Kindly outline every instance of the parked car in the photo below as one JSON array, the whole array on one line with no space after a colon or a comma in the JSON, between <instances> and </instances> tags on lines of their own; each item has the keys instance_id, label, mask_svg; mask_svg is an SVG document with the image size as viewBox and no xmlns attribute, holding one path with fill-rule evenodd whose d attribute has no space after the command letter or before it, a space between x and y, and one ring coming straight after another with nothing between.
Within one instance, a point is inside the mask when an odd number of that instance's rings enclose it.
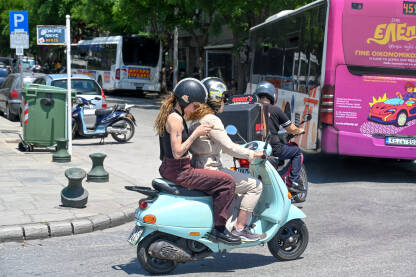
<instances>
[{"instance_id":1,"label":"parked car","mask_svg":"<svg viewBox=\"0 0 416 277\"><path fill-rule=\"evenodd\" d=\"M71 88L77 91L77 96L81 97L89 101L91 101L91 105L90 109L105 108L107 107L106 98L102 89L96 81L90 77L86 75L78 74L73 74L71 77ZM44 74L38 78L32 83L54 86L66 89L67 87L67 74L50 74L46 75Z\"/></svg>"},{"instance_id":2,"label":"parked car","mask_svg":"<svg viewBox=\"0 0 416 277\"><path fill-rule=\"evenodd\" d=\"M12 58L4 57L0 57L0 67L5 68L8 70L8 73L12 73L14 70L13 71L15 64L14 66L13 60Z\"/></svg>"},{"instance_id":3,"label":"parked car","mask_svg":"<svg viewBox=\"0 0 416 277\"><path fill-rule=\"evenodd\" d=\"M22 57L21 64L21 69L24 73L26 71L31 71L33 67L36 64L34 59L30 58L28 58L24 57L23 59Z\"/></svg>"},{"instance_id":4,"label":"parked car","mask_svg":"<svg viewBox=\"0 0 416 277\"><path fill-rule=\"evenodd\" d=\"M0 67L0 86L7 77L9 74L9 70L6 68L4 68Z\"/></svg>"},{"instance_id":5,"label":"parked car","mask_svg":"<svg viewBox=\"0 0 416 277\"><path fill-rule=\"evenodd\" d=\"M23 104L22 101L22 89L25 84L32 83L40 74L31 74L25 73L23 74L13 73L9 74L0 87L0 112L4 114L5 117L13 121L19 120L22 113ZM23 77L23 83L22 80L22 75Z\"/></svg>"},{"instance_id":6,"label":"parked car","mask_svg":"<svg viewBox=\"0 0 416 277\"><path fill-rule=\"evenodd\" d=\"M71 88L77 91L77 97L81 97L90 102L92 105L84 107L84 111L85 121L87 128L93 128L96 122L95 111L97 109L103 108L107 108L106 98L102 89L98 83L93 79L87 75L77 74L73 74L71 77ZM67 74L47 74L49 75L44 75L36 79L33 83L37 84L49 85L67 89Z\"/></svg>"}]
</instances>

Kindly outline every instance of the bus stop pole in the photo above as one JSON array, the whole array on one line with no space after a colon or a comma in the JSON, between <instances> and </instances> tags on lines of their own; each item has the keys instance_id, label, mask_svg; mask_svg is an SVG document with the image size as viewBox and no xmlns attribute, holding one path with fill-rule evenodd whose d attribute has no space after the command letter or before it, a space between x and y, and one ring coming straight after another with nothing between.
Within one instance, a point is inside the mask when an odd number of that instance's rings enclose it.
<instances>
[{"instance_id":1,"label":"bus stop pole","mask_svg":"<svg viewBox=\"0 0 416 277\"><path fill-rule=\"evenodd\" d=\"M67 120L66 120L68 144L68 152L72 157L72 113L71 90L71 46L70 23L70 15L66 15L66 44L67 61L66 65L67 69L67 108L66 115Z\"/></svg>"},{"instance_id":2,"label":"bus stop pole","mask_svg":"<svg viewBox=\"0 0 416 277\"><path fill-rule=\"evenodd\" d=\"M178 81L178 27L175 27L174 32L174 42L173 61L173 87L175 87Z\"/></svg>"}]
</instances>

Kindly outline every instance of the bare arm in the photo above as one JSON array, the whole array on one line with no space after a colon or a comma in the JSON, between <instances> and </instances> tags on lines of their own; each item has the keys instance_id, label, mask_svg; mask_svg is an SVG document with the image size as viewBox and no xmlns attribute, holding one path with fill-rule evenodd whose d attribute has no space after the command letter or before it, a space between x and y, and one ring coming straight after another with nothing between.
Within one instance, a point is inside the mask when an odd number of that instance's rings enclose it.
<instances>
[{"instance_id":1,"label":"bare arm","mask_svg":"<svg viewBox=\"0 0 416 277\"><path fill-rule=\"evenodd\" d=\"M296 135L304 133L304 129L303 128L299 128L294 125L295 124L291 124L288 126L284 128L290 133Z\"/></svg>"},{"instance_id":2,"label":"bare arm","mask_svg":"<svg viewBox=\"0 0 416 277\"><path fill-rule=\"evenodd\" d=\"M201 125L189 136L187 140L182 143L183 122L181 117L176 114L170 114L167 119L166 128L170 136L172 152L174 159L180 159L188 150L193 142L200 136L204 134L208 134L212 127Z\"/></svg>"}]
</instances>

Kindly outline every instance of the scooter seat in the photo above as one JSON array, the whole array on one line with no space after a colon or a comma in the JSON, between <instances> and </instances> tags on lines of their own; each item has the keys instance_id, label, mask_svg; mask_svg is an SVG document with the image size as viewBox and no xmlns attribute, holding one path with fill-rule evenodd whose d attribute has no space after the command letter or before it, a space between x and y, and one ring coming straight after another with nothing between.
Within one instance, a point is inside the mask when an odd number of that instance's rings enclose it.
<instances>
[{"instance_id":1,"label":"scooter seat","mask_svg":"<svg viewBox=\"0 0 416 277\"><path fill-rule=\"evenodd\" d=\"M186 196L196 197L203 196L209 196L203 192L196 190L188 189L184 187L175 184L163 178L157 178L152 180L152 187L160 192L177 195Z\"/></svg>"},{"instance_id":2,"label":"scooter seat","mask_svg":"<svg viewBox=\"0 0 416 277\"><path fill-rule=\"evenodd\" d=\"M102 116L107 115L113 112L111 111L114 109L110 108L107 108L103 109L96 109L95 111L95 115L98 116Z\"/></svg>"}]
</instances>

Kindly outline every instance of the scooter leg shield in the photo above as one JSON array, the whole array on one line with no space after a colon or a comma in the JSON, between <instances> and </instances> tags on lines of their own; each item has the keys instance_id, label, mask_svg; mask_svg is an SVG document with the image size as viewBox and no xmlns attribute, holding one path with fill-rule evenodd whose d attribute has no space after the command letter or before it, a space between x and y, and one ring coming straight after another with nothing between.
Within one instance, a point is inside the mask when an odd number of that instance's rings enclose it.
<instances>
[{"instance_id":1,"label":"scooter leg shield","mask_svg":"<svg viewBox=\"0 0 416 277\"><path fill-rule=\"evenodd\" d=\"M297 207L293 205L291 205L289 209L288 216L286 222L288 222L294 219L299 219L306 218L306 215Z\"/></svg>"}]
</instances>

